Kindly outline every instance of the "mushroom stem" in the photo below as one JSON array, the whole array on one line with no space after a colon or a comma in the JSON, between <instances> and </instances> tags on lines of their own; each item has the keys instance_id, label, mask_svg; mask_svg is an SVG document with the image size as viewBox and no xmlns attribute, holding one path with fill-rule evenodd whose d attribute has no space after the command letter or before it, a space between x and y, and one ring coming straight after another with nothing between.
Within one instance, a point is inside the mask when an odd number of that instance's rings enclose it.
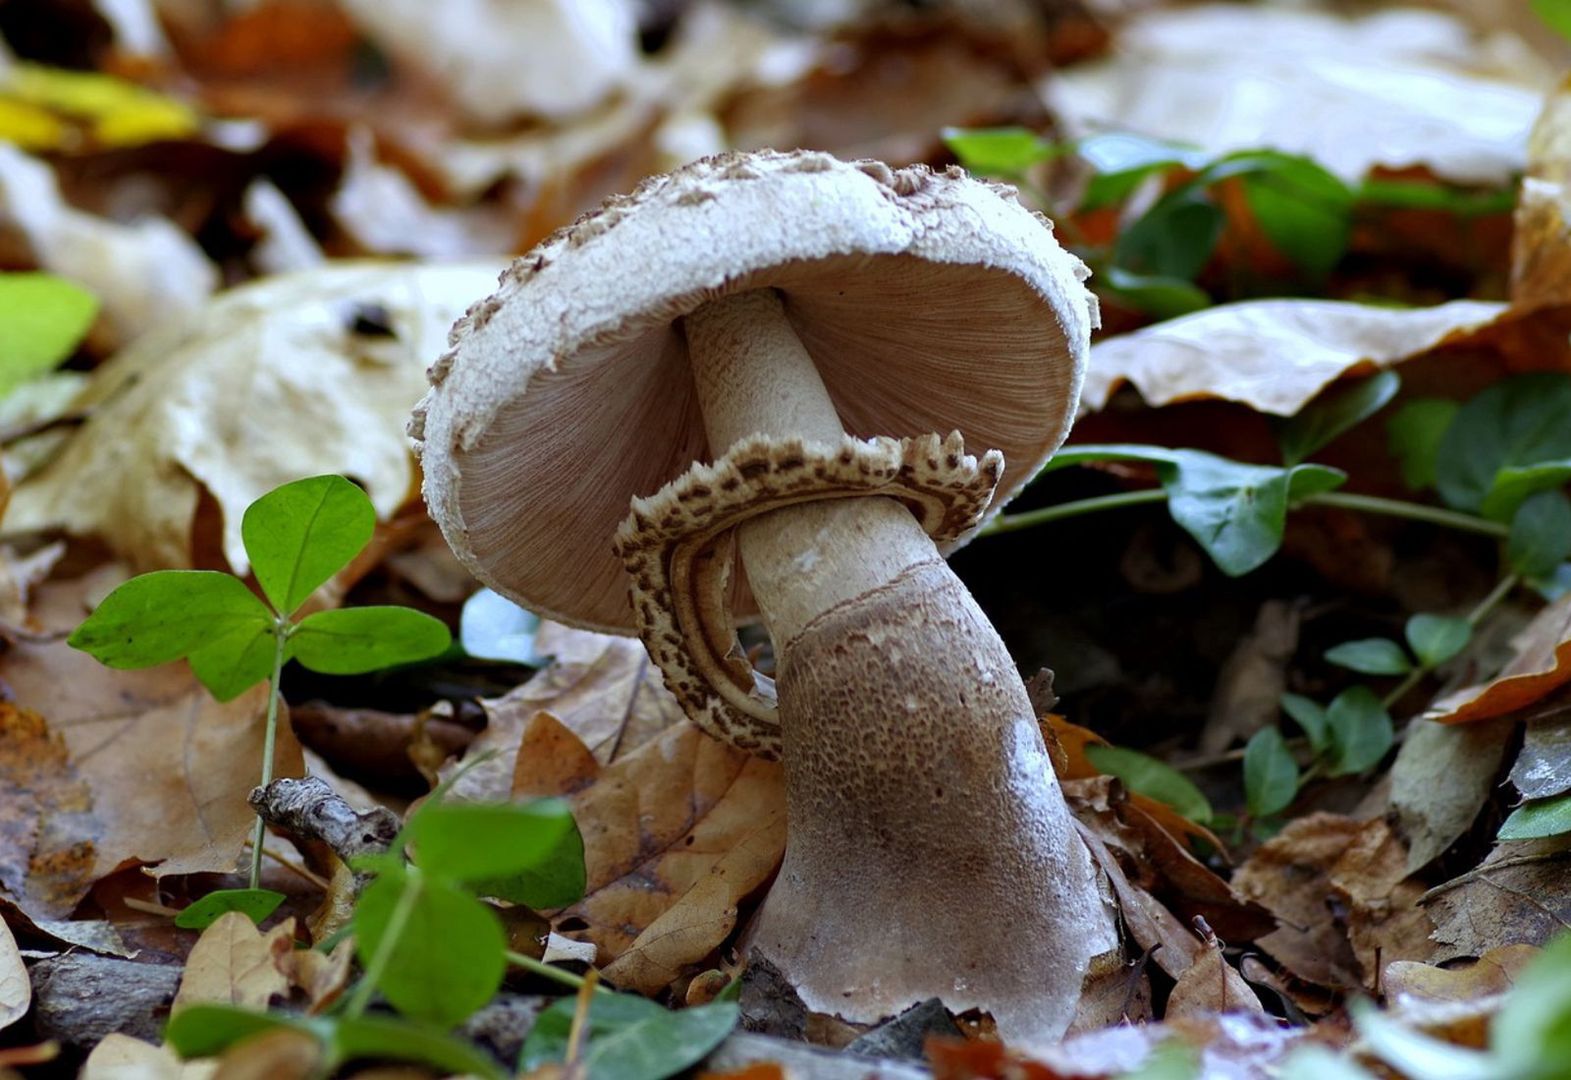
<instances>
[{"instance_id":1,"label":"mushroom stem","mask_svg":"<svg viewBox=\"0 0 1571 1080\"><path fill-rule=\"evenodd\" d=\"M785 863L753 929L752 948L783 970L809 1008L866 1023L933 995L955 1010L981 1008L993 1013L1005 1038L1056 1037L1070 1024L1090 959L1115 947L1111 917L1053 774L1027 694L1003 642L912 515L893 499L870 497L812 503L775 510L740 526L740 549L751 587L776 642L789 826ZM712 451L753 433L836 442L843 432L831 398L773 291L757 290L710 303L684 320L690 355Z\"/></svg>"}]
</instances>

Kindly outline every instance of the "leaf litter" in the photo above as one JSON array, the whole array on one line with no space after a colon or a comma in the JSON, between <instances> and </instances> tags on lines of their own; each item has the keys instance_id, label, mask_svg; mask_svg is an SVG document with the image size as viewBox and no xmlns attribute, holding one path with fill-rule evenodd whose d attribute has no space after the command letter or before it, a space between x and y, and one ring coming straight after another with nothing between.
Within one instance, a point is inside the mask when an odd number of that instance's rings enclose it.
<instances>
[{"instance_id":1,"label":"leaf litter","mask_svg":"<svg viewBox=\"0 0 1571 1080\"><path fill-rule=\"evenodd\" d=\"M1155 473L1202 557L1167 586L1212 608L1178 633L1205 652L1189 691L1130 652L1141 616L1120 593L1116 656L1130 721L1061 659L1066 716L1043 721L1063 788L1119 906L1128 943L1086 1012L1134 1025L1079 1032L1060 1045L1001 1047L962 1017L969 1042L931 1045L925 1067L940 1076L1305 1074L1315 1049L1348 1075L1379 1060L1408 1076L1436 1038L1483 1053L1526 1014L1511 994L1565 923L1568 760L1559 721L1571 660L1562 551L1550 544L1567 455L1455 451L1480 391L1534 397L1510 376L1565 374L1565 91L1551 89L1555 49L1530 36L1507 63L1459 22L1434 12L1342 17L1212 6L1113 17L978 4L970 14L765 14L682 4L634 29L629 6L605 3L614 62L567 99L474 97L442 52L474 26L421 35L421 12L274 4L207 22L171 12L125 102L144 111L118 128L49 100L63 143L0 153L0 249L7 269L51 271L97 298L99 322L5 377L24 380L60 361L86 386L3 445L16 489L2 526L17 552L5 606L0 737L0 1025L28 1029L27 969L76 940L178 943L155 959L183 968L179 1001L330 1010L321 1027L278 1025L223 1048L221 1069L292 1070L364 1056L370 1032L393 1057L485 1074L463 1042L429 1041L356 1012L353 945L305 949L350 920L370 874L402 888L439 865L415 843L413 869L350 866L309 838L269 836L270 877L294 881L291 900L261 928L232 912L201 933L136 928L225 883L244 853L264 697L215 704L183 666L131 673L101 669L61 640L134 566L250 570L240 520L252 500L299 476L344 473L365 488L382 523L368 553L317 604L411 601L455 624L472 585L401 522L423 521L402 425L447 328L501 266L339 262L345 254L514 254L603 195L703 151L770 141L943 164L945 127L1004 130L1001 139L947 137L959 157L984 146L1094 264L1110 320L1095 349L1078 443L1146 444L1134 466L1082 451L1095 468L1054 470L1040 490L1138 491ZM749 917L779 866L787 833L782 769L721 747L689 725L638 643L544 623L524 650L462 652L384 677L315 682L310 742L394 809L565 798L584 842L583 895L539 913L465 895L449 910L489 910L521 935L510 947L571 979L589 962L616 988L559 999L528 1067L608 1069L628 1043L681 1044L642 1077L698 1060L735 1020L720 988L739 968ZM1501 566L1527 584L1474 613L1399 603L1392 575L1467 576L1507 536ZM1252 132L1226 126L1213 107L1259 82L1261 67L1290 72L1333 121L1301 133L1293 115ZM1210 205L1215 246L1185 253L1187 281L1133 280L1134 259L1160 259L1167 197ZM205 1075L215 1059L183 1064L165 1048L116 1035L70 1048L88 1074ZM1415 524L1359 519L1340 498L1403 498L1481 522L1459 548L1438 546ZM1286 177L1330 199L1311 214L1341 246L1303 246L1265 192ZM992 569L961 563L985 592L990 574L1018 595L1041 582L1001 539ZM1083 578L1127 537L1113 524L1064 542ZM127 160L143 163L148 215L117 215ZM1166 139L1166 163L1117 172L1115 138L1148 154ZM1511 619L1525 626L1502 669L1485 645ZM233 171L182 177L160 145ZM1346 1000L1374 992L1392 1008L1385 1021L1348 1014ZM273 262L311 268L207 296ZM1237 519L1237 508L1281 488L1282 514ZM1460 111L1412 88L1439 80L1478 107ZM1144 525L1145 558L1190 539ZM550 988L540 972L511 975L503 997ZM305 762L285 725L278 769L299 775ZM239 209L251 190L272 199L264 228ZM594 952L543 951L546 928ZM159 83L185 119L160 129ZM1206 309L1152 324L1174 298ZM1376 132L1426 133L1413 154ZM305 674L293 673L284 697L304 707ZM1510 221L1510 174L1526 167ZM1096 142L1109 119L1132 133Z\"/></svg>"}]
</instances>

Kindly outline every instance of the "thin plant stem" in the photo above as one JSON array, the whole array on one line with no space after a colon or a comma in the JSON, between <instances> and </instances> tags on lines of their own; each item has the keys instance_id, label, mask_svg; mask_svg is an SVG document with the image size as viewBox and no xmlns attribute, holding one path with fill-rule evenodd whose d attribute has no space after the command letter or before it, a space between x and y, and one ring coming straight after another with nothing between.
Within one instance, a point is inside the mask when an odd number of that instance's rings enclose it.
<instances>
[{"instance_id":1,"label":"thin plant stem","mask_svg":"<svg viewBox=\"0 0 1571 1080\"><path fill-rule=\"evenodd\" d=\"M290 625L281 619L275 626L275 656L269 683L269 690L260 785L265 788L272 781L276 743L278 708L281 692L280 683ZM258 815L253 834L251 867L249 877L249 887L257 890L260 886L266 828L266 822Z\"/></svg>"},{"instance_id":2,"label":"thin plant stem","mask_svg":"<svg viewBox=\"0 0 1571 1080\"><path fill-rule=\"evenodd\" d=\"M362 1015L387 967L418 902L423 883L418 868L411 866L405 869L404 888L391 914L383 937L371 959L366 966L361 979L345 1007L345 1015L353 1019Z\"/></svg>"},{"instance_id":3,"label":"thin plant stem","mask_svg":"<svg viewBox=\"0 0 1571 1080\"><path fill-rule=\"evenodd\" d=\"M1294 508L1306 506L1328 506L1419 521L1500 539L1508 537L1508 526L1472 515L1431 506L1373 496L1339 492L1325 492L1304 497L1293 504ZM1150 488L1095 497L998 517L980 531L983 536L1012 532L1059 520L1105 511L1165 501L1169 495L1163 488Z\"/></svg>"},{"instance_id":4,"label":"thin plant stem","mask_svg":"<svg viewBox=\"0 0 1571 1080\"><path fill-rule=\"evenodd\" d=\"M588 981L583 977L515 951L509 950L504 954L508 963L575 989L581 989ZM606 993L605 988L597 986L596 989Z\"/></svg>"}]
</instances>

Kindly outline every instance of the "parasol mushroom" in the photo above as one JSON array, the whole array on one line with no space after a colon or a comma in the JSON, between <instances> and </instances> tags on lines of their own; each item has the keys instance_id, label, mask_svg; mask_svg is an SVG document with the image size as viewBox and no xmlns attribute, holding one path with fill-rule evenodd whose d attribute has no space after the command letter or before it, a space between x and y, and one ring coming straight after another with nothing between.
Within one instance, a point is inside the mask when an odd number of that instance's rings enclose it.
<instances>
[{"instance_id":1,"label":"parasol mushroom","mask_svg":"<svg viewBox=\"0 0 1571 1080\"><path fill-rule=\"evenodd\" d=\"M928 997L992 1013L1005 1037L1055 1037L1069 1025L1090 960L1116 947L1111 914L1058 788L1022 681L1001 640L942 557L1026 482L1064 437L1074 411L1095 307L1080 263L1056 245L1047 221L1017 205L1011 190L963 174L769 151L704 159L612 200L525 255L456 327L410 429L422 449L427 501L455 552L483 582L527 607L573 625L641 636L692 719L717 738L785 761L789 830L784 865L752 929L749 948L779 967L811 1009L867 1023ZM751 670L733 625L757 614L774 638L779 686Z\"/></svg>"}]
</instances>

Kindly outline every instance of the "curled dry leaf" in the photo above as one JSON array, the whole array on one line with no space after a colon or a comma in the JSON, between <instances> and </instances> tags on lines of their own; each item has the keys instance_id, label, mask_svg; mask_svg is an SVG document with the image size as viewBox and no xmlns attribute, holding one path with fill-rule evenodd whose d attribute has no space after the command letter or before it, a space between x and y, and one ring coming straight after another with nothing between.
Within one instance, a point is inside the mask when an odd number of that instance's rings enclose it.
<instances>
[{"instance_id":1,"label":"curled dry leaf","mask_svg":"<svg viewBox=\"0 0 1571 1080\"><path fill-rule=\"evenodd\" d=\"M578 920L588 925L580 933L598 947L607 977L623 989L653 994L714 950L735 928L738 903L772 877L784 851L785 817L783 782L779 765L734 751L684 721L598 772L591 782L575 791L576 777L558 790L542 789L538 779L519 795L563 794L570 799L585 845L587 892L583 900L562 912L557 921ZM560 747L566 729L543 713L531 726ZM571 756L585 762L587 749ZM526 734L525 745L540 745Z\"/></svg>"},{"instance_id":2,"label":"curled dry leaf","mask_svg":"<svg viewBox=\"0 0 1571 1080\"><path fill-rule=\"evenodd\" d=\"M1517 655L1493 680L1448 694L1434 702L1425 717L1445 723L1462 723L1499 717L1534 703L1571 680L1571 592L1545 607L1515 640Z\"/></svg>"},{"instance_id":3,"label":"curled dry leaf","mask_svg":"<svg viewBox=\"0 0 1571 1080\"><path fill-rule=\"evenodd\" d=\"M1409 961L1394 961L1386 966L1382 980L1382 987L1388 999L1400 1007L1408 1000L1435 1002L1469 1002L1504 993L1514 985L1517 977L1541 951L1538 947L1518 944L1489 950L1475 961L1457 967L1445 968Z\"/></svg>"},{"instance_id":4,"label":"curled dry leaf","mask_svg":"<svg viewBox=\"0 0 1571 1080\"><path fill-rule=\"evenodd\" d=\"M1212 938L1201 950L1195 961L1177 980L1168 1000L1165 1016L1169 1020L1185 1017L1202 1017L1221 1013L1246 1012L1266 1015L1257 996L1234 967L1227 962L1220 942Z\"/></svg>"},{"instance_id":5,"label":"curled dry leaf","mask_svg":"<svg viewBox=\"0 0 1571 1080\"><path fill-rule=\"evenodd\" d=\"M487 727L470 743L464 762L491 755L463 772L454 788L454 796L473 800L506 799L514 789L514 772L522 767L526 772L545 760L543 754L520 766L519 743L539 712L548 712L592 751L594 758L603 765L627 754L670 726L684 720L682 709L663 684L662 677L640 641L542 622L536 632L535 650L554 659L548 667L502 698L482 701L488 717Z\"/></svg>"},{"instance_id":6,"label":"curled dry leaf","mask_svg":"<svg viewBox=\"0 0 1571 1080\"><path fill-rule=\"evenodd\" d=\"M287 994L289 983L284 970L294 946L294 921L291 917L263 934L246 915L232 910L221 916L203 932L188 956L181 982L172 1007L173 1012L197 1003L220 1003L264 1010L272 999Z\"/></svg>"},{"instance_id":7,"label":"curled dry leaf","mask_svg":"<svg viewBox=\"0 0 1571 1080\"><path fill-rule=\"evenodd\" d=\"M1528 140L1528 169L1523 180L1514 219L1511 291L1514 303L1532 308L1564 304L1571 300L1571 218L1571 82L1562 82L1549 96Z\"/></svg>"},{"instance_id":8,"label":"curled dry leaf","mask_svg":"<svg viewBox=\"0 0 1571 1080\"><path fill-rule=\"evenodd\" d=\"M183 664L138 671L114 671L58 640L46 643L17 643L0 657L0 677L16 704L0 706L0 887L32 918L65 917L99 877L128 862L159 863L159 873L231 872L237 865L254 820L245 800L261 763L266 690L262 685L226 704L216 703ZM83 596L89 579L45 585L34 608L48 627L72 625L87 614ZM299 749L282 715L275 764L278 776L299 776L303 767Z\"/></svg>"},{"instance_id":9,"label":"curled dry leaf","mask_svg":"<svg viewBox=\"0 0 1571 1080\"><path fill-rule=\"evenodd\" d=\"M30 979L20 951L10 929L4 922L0 920L0 1030L4 1029L27 1013L31 1003L32 996Z\"/></svg>"},{"instance_id":10,"label":"curled dry leaf","mask_svg":"<svg viewBox=\"0 0 1571 1080\"><path fill-rule=\"evenodd\" d=\"M1264 147L1309 156L1346 180L1358 181L1373 168L1424 166L1440 178L1466 184L1506 185L1524 164L1522 147L1539 107L1541 88L1515 83L1515 70L1499 78L1482 77L1483 59L1467 26L1438 12L1391 11L1352 20L1321 11L1251 8L1216 4L1146 13L1123 28L1113 58L1055 74L1043 87L1050 103L1074 136L1109 125L1194 146L1213 154ZM1303 102L1315 102L1313 123L1305 123Z\"/></svg>"},{"instance_id":11,"label":"curled dry leaf","mask_svg":"<svg viewBox=\"0 0 1571 1080\"><path fill-rule=\"evenodd\" d=\"M1081 402L1082 413L1104 409L1116 389L1130 382L1150 406L1214 397L1241 403L1263 413L1293 416L1335 379L1391 366L1461 339L1497 320L1506 310L1505 305L1463 300L1430 308L1398 309L1327 300L1281 299L1223 304L1094 344Z\"/></svg>"},{"instance_id":12,"label":"curled dry leaf","mask_svg":"<svg viewBox=\"0 0 1571 1080\"><path fill-rule=\"evenodd\" d=\"M222 519L222 551L231 568L242 574L249 568L239 532L243 511L256 498L287 481L322 473L343 473L362 483L381 517L388 517L409 498L415 477L403 425L424 389L426 362L439 352L447 329L472 299L492 289L499 265L412 267L354 262L263 280L220 296L187 320L173 322L133 344L97 371L74 406L92 414L53 460L18 486L4 524L8 534L53 529L99 537L139 569L194 566L193 532L204 493L215 499Z\"/></svg>"}]
</instances>

